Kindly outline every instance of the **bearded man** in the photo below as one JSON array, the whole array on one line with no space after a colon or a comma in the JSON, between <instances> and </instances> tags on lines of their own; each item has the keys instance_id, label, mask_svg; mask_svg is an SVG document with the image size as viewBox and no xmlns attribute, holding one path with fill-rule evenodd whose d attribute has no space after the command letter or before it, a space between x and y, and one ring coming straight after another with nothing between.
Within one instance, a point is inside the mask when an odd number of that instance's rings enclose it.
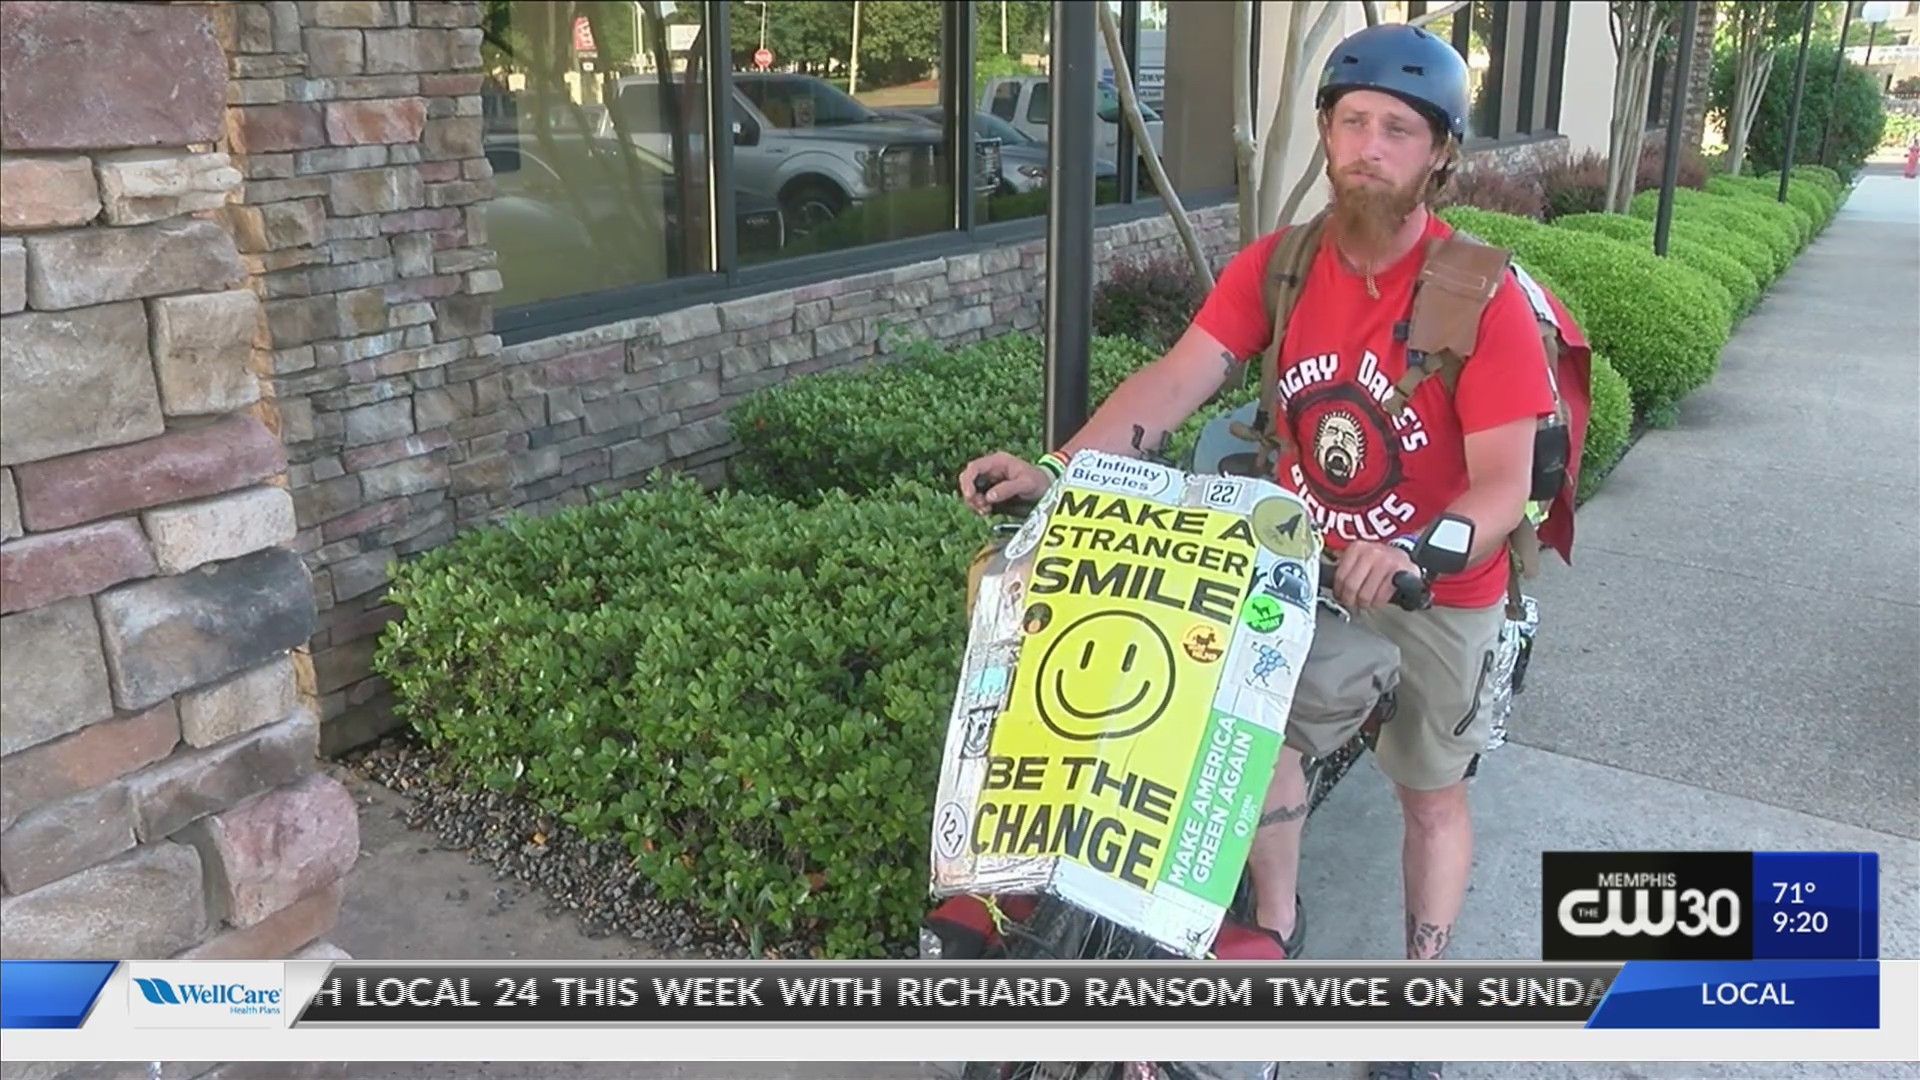
<instances>
[{"instance_id":1,"label":"bearded man","mask_svg":"<svg viewBox=\"0 0 1920 1080\"><path fill-rule=\"evenodd\" d=\"M1450 393L1436 378L1421 383L1403 414L1390 415L1374 391L1407 371L1404 327L1428 242L1453 231L1427 207L1457 163L1470 97L1466 64L1448 43L1419 28L1396 24L1368 27L1334 47L1315 99L1331 191L1327 226L1282 341L1275 420L1288 434L1274 481L1305 496L1339 564L1334 596L1352 617L1323 616L1302 674L1250 862L1257 919L1291 957L1300 955L1305 926L1296 886L1306 797L1301 752L1323 757L1351 737L1383 691L1394 691L1398 710L1381 729L1375 755L1402 805L1405 954L1414 960L1442 957L1463 904L1473 859L1466 779L1486 739L1491 710L1488 678L1504 616L1510 570L1507 539L1527 508L1536 425L1556 408L1537 322L1523 289L1508 275L1484 310L1473 355ZM962 497L983 514L1002 501L1042 497L1072 454L1086 448L1120 455L1137 452L1136 426L1158 443L1215 395L1239 365L1263 353L1275 332L1262 283L1280 231L1252 243L1231 261L1184 336L1162 357L1121 384L1071 440L1037 463L994 452L969 463L959 477ZM1468 518L1476 528L1466 570L1432 583L1433 606L1413 613L1390 605L1396 573L1412 570L1413 538L1442 513ZM1373 1077L1438 1077L1439 1065L1375 1065Z\"/></svg>"}]
</instances>

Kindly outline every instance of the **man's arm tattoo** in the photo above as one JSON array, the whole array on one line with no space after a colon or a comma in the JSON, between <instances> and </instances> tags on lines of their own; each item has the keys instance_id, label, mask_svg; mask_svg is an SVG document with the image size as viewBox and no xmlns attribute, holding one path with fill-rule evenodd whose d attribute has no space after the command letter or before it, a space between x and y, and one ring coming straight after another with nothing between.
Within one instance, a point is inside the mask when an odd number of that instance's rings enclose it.
<instances>
[{"instance_id":1,"label":"man's arm tattoo","mask_svg":"<svg viewBox=\"0 0 1920 1080\"><path fill-rule=\"evenodd\" d=\"M1406 917L1406 946L1408 959L1440 959L1451 941L1452 924L1437 924L1420 921L1410 912Z\"/></svg>"},{"instance_id":2,"label":"man's arm tattoo","mask_svg":"<svg viewBox=\"0 0 1920 1080\"><path fill-rule=\"evenodd\" d=\"M1265 813L1259 820L1258 826L1263 828L1271 824L1290 822L1305 816L1308 810L1307 804L1303 803L1289 807L1284 806L1276 808Z\"/></svg>"}]
</instances>

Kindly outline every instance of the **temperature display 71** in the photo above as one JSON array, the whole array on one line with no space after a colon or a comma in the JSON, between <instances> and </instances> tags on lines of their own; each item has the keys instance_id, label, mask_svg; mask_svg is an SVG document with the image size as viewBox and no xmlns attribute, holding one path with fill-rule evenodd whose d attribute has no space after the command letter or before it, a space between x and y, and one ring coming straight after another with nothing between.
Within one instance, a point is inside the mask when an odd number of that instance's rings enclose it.
<instances>
[{"instance_id":1,"label":"temperature display 71","mask_svg":"<svg viewBox=\"0 0 1920 1080\"><path fill-rule=\"evenodd\" d=\"M1787 853L1754 853L1753 858L1753 959L1878 959L1877 903L1878 870L1876 853Z\"/></svg>"}]
</instances>

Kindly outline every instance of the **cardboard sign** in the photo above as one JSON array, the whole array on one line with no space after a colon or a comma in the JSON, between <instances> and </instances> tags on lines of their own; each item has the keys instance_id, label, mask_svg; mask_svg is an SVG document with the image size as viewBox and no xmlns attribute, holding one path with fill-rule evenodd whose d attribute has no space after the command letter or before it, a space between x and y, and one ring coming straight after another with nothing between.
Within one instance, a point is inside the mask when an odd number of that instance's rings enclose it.
<instances>
[{"instance_id":1,"label":"cardboard sign","mask_svg":"<svg viewBox=\"0 0 1920 1080\"><path fill-rule=\"evenodd\" d=\"M933 889L936 894L1050 891L1189 956L1202 957L1235 893L1281 744L1297 672L1311 642L1320 545L1303 502L1274 484L1253 479L1195 476L1126 458L1088 452L1076 456L1039 509L988 568L973 617L964 674L952 713L934 825Z\"/></svg>"}]
</instances>

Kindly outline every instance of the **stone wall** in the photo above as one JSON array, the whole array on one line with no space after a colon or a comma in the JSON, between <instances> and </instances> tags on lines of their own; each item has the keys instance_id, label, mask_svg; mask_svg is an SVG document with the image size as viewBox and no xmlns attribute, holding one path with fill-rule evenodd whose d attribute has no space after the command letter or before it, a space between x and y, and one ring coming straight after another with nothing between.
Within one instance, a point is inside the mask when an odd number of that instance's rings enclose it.
<instances>
[{"instance_id":1,"label":"stone wall","mask_svg":"<svg viewBox=\"0 0 1920 1080\"><path fill-rule=\"evenodd\" d=\"M1475 146L1465 157L1466 163L1476 169L1489 169L1500 172L1527 173L1566 157L1570 148L1569 140L1560 134L1541 137L1527 137Z\"/></svg>"},{"instance_id":2,"label":"stone wall","mask_svg":"<svg viewBox=\"0 0 1920 1080\"><path fill-rule=\"evenodd\" d=\"M482 518L505 498L517 461L510 455L489 293L501 287L477 204L491 195L491 174L481 150L480 4L380 1L221 4L220 30L232 75L223 144L247 179L227 215L254 288L265 304L267 336L257 357L278 415L298 531L293 545L312 573L317 618L311 649L322 718L329 723L358 705L382 711L384 682L369 675L376 636L396 612L383 599L389 563L450 540L457 524ZM325 750L339 746L330 723Z\"/></svg>"},{"instance_id":3,"label":"stone wall","mask_svg":"<svg viewBox=\"0 0 1920 1080\"><path fill-rule=\"evenodd\" d=\"M253 363L268 321L220 210L243 182L227 155L211 149L222 132L229 80L211 8L202 4L6 3L0 9L0 534L0 955L10 958L267 958L340 954L325 943L358 851L357 807L343 787L315 770L320 716L303 650L316 625L312 579L290 544L297 535L285 453Z\"/></svg>"}]
</instances>

